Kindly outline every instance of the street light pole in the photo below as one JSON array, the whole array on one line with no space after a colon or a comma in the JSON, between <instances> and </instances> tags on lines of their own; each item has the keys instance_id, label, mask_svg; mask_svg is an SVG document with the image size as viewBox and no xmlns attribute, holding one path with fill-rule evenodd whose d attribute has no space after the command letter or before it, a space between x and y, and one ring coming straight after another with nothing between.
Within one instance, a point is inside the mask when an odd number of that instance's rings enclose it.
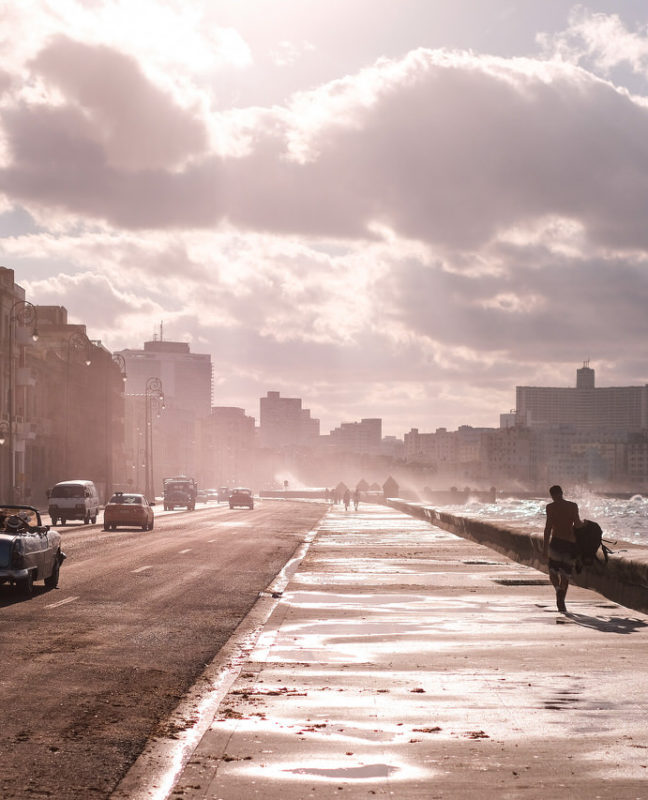
<instances>
[{"instance_id":1,"label":"street light pole","mask_svg":"<svg viewBox=\"0 0 648 800\"><path fill-rule=\"evenodd\" d=\"M70 370L71 358L72 352L78 352L85 349L85 357L84 362L87 367L91 364L90 351L91 344L88 337L78 331L74 331L67 339L66 354L66 388L65 431L64 454L64 464L66 479L72 476L67 475L69 470L70 432Z\"/></svg>"},{"instance_id":2,"label":"street light pole","mask_svg":"<svg viewBox=\"0 0 648 800\"><path fill-rule=\"evenodd\" d=\"M15 463L15 428L16 424L15 415L15 367L14 350L17 325L26 326L32 325L32 340L37 342L38 336L36 307L27 300L17 300L11 307L9 319L9 374L8 397L8 412L9 420L8 424L9 458L10 462L8 475L9 483L9 503L15 503L15 480L16 476Z\"/></svg>"},{"instance_id":3,"label":"street light pole","mask_svg":"<svg viewBox=\"0 0 648 800\"><path fill-rule=\"evenodd\" d=\"M107 502L112 494L113 472L113 438L112 434L113 412L113 395L112 388L110 383L111 373L107 366L105 372L106 380L105 403L105 427L106 471L106 482L105 493ZM119 368L122 384L126 382L127 377L126 372L126 363L124 357L120 354L112 354L112 361Z\"/></svg>"},{"instance_id":4,"label":"street light pole","mask_svg":"<svg viewBox=\"0 0 648 800\"><path fill-rule=\"evenodd\" d=\"M152 417L151 409L153 396L162 401L164 397L162 389L162 383L160 379L156 377L149 377L146 382L145 397L145 429L144 433L145 455L145 495L150 502L154 500L153 444Z\"/></svg>"}]
</instances>

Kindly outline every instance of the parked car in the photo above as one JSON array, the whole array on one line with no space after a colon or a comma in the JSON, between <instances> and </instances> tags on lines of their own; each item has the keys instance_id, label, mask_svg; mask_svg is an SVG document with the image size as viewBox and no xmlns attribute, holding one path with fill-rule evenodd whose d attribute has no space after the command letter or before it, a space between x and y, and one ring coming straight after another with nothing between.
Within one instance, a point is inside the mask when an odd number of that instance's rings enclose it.
<instances>
[{"instance_id":1,"label":"parked car","mask_svg":"<svg viewBox=\"0 0 648 800\"><path fill-rule=\"evenodd\" d=\"M104 514L104 530L115 530L119 526L141 527L142 530L152 530L154 526L154 510L143 494L116 492L105 507Z\"/></svg>"},{"instance_id":2,"label":"parked car","mask_svg":"<svg viewBox=\"0 0 648 800\"><path fill-rule=\"evenodd\" d=\"M254 501L251 489L240 487L231 490L229 497L229 505L232 510L236 506L244 506L250 509L254 509Z\"/></svg>"},{"instance_id":3,"label":"parked car","mask_svg":"<svg viewBox=\"0 0 648 800\"><path fill-rule=\"evenodd\" d=\"M54 589L58 585L60 565L66 556L61 549L61 536L59 532L42 523L38 510L30 506L16 505L2 505L0 509L0 583L10 582L22 593L27 596L32 595L34 580L44 580L47 589Z\"/></svg>"},{"instance_id":4,"label":"parked car","mask_svg":"<svg viewBox=\"0 0 648 800\"><path fill-rule=\"evenodd\" d=\"M98 492L93 482L89 480L78 479L59 482L47 493L49 500L48 512L53 526L60 520L60 525L65 525L67 521L71 519L82 520L85 524L96 523L97 516L100 506Z\"/></svg>"}]
</instances>

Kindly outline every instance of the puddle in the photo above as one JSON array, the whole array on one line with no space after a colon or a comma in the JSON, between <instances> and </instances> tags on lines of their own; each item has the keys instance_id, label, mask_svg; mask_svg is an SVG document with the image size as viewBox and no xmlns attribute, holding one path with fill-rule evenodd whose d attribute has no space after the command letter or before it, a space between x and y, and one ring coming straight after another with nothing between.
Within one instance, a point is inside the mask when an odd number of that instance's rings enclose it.
<instances>
[{"instance_id":1,"label":"puddle","mask_svg":"<svg viewBox=\"0 0 648 800\"><path fill-rule=\"evenodd\" d=\"M351 780L355 781L366 780L373 780L379 778L388 778L395 773L399 771L399 768L383 764L372 764L363 766L340 768L327 768L305 767L284 771L299 775L317 776L337 780Z\"/></svg>"}]
</instances>

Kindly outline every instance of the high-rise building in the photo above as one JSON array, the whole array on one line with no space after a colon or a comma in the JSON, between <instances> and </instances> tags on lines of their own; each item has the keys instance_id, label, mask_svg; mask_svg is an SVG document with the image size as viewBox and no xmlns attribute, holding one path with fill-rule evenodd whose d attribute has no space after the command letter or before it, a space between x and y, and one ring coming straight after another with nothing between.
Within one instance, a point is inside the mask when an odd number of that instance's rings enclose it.
<instances>
[{"instance_id":1,"label":"high-rise building","mask_svg":"<svg viewBox=\"0 0 648 800\"><path fill-rule=\"evenodd\" d=\"M123 349L116 354L124 358L126 381L126 449L128 464L126 480L143 492L152 478L154 494L161 493L162 478L180 474L195 476L200 468L200 421L208 417L211 410L212 372L211 355L191 353L189 343L160 340L146 341L143 349Z\"/></svg>"},{"instance_id":2,"label":"high-rise building","mask_svg":"<svg viewBox=\"0 0 648 800\"><path fill-rule=\"evenodd\" d=\"M199 482L206 488L210 487L248 485L252 483L252 472L253 452L255 445L255 418L246 415L244 409L235 407L213 407L209 416L201 422L201 430L200 443L202 455Z\"/></svg>"},{"instance_id":3,"label":"high-rise building","mask_svg":"<svg viewBox=\"0 0 648 800\"><path fill-rule=\"evenodd\" d=\"M311 446L317 443L319 436L319 420L311 418L310 411L302 408L302 398L282 398L278 391L268 391L266 397L260 398L260 415L259 432L260 446L266 448L276 448L300 446Z\"/></svg>"},{"instance_id":4,"label":"high-rise building","mask_svg":"<svg viewBox=\"0 0 648 800\"><path fill-rule=\"evenodd\" d=\"M576 387L568 388L516 386L516 412L518 424L530 427L553 425L570 425L577 429L586 429L639 431L648 428L648 385L620 387L595 387L595 371L586 363L577 372Z\"/></svg>"},{"instance_id":5,"label":"high-rise building","mask_svg":"<svg viewBox=\"0 0 648 800\"><path fill-rule=\"evenodd\" d=\"M365 418L358 422L341 423L339 427L330 432L329 440L331 444L341 451L350 453L369 454L377 455L381 453L382 437L382 418Z\"/></svg>"}]
</instances>

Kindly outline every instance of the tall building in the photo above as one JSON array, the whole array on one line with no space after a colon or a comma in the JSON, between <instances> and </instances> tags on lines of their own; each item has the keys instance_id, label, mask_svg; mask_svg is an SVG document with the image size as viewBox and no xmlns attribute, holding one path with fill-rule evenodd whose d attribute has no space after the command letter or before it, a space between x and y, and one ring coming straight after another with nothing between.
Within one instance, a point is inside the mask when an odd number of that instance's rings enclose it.
<instances>
[{"instance_id":1,"label":"tall building","mask_svg":"<svg viewBox=\"0 0 648 800\"><path fill-rule=\"evenodd\" d=\"M577 372L576 386L570 388L516 386L516 411L518 424L530 427L553 425L570 425L578 429L586 429L638 431L648 428L648 385L620 387L595 387L595 371L586 363Z\"/></svg>"},{"instance_id":2,"label":"tall building","mask_svg":"<svg viewBox=\"0 0 648 800\"><path fill-rule=\"evenodd\" d=\"M244 409L233 407L213 407L210 415L201 422L200 446L202 455L200 471L198 475L199 482L204 488L224 486L233 487L239 485L249 485L253 483L252 467L255 442L255 418L246 415Z\"/></svg>"},{"instance_id":3,"label":"tall building","mask_svg":"<svg viewBox=\"0 0 648 800\"><path fill-rule=\"evenodd\" d=\"M143 349L123 349L116 354L124 359L126 379L125 389L126 397L126 452L127 466L123 479L126 485L145 492L148 472L153 482L153 492L160 495L163 478L179 474L186 474L195 477L200 468L200 421L208 417L211 410L212 376L211 355L191 353L189 343L160 340L146 341Z\"/></svg>"},{"instance_id":4,"label":"tall building","mask_svg":"<svg viewBox=\"0 0 648 800\"><path fill-rule=\"evenodd\" d=\"M369 454L377 455L381 453L382 441L382 418L365 418L358 422L343 423L338 427L330 432L329 440L331 444L341 451L350 453Z\"/></svg>"},{"instance_id":5,"label":"tall building","mask_svg":"<svg viewBox=\"0 0 648 800\"><path fill-rule=\"evenodd\" d=\"M260 398L260 411L259 438L261 447L268 448L276 448L302 446L311 446L317 443L319 436L319 420L311 418L310 411L302 408L302 398L282 398L278 391L268 391L266 397Z\"/></svg>"},{"instance_id":6,"label":"tall building","mask_svg":"<svg viewBox=\"0 0 648 800\"><path fill-rule=\"evenodd\" d=\"M15 283L13 270L0 267L0 441L0 489L5 500L27 501L39 505L46 504L46 490L58 481L73 478L86 478L94 481L102 499L110 493L115 472L121 472L123 424L123 384L119 368L102 343L88 339L85 325L69 324L65 307L34 305L27 300L23 289Z\"/></svg>"}]
</instances>

